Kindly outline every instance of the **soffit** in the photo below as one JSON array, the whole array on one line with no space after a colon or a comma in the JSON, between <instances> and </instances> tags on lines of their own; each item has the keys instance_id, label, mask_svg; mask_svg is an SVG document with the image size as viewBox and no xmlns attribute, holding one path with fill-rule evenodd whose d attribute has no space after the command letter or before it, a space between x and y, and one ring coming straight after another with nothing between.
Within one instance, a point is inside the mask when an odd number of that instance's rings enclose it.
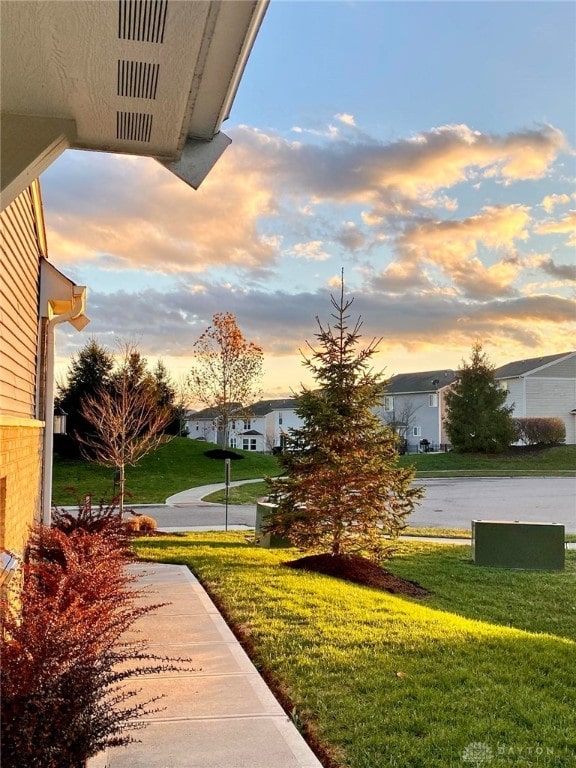
<instances>
[{"instance_id":1,"label":"soffit","mask_svg":"<svg viewBox=\"0 0 576 768\"><path fill-rule=\"evenodd\" d=\"M1 3L1 111L12 114L75 120L76 126L75 148L154 156L169 159L178 158L188 137L211 140L228 112L266 6L266 0L212 2L192 0L97 0L69 1L22 0Z\"/></svg>"}]
</instances>

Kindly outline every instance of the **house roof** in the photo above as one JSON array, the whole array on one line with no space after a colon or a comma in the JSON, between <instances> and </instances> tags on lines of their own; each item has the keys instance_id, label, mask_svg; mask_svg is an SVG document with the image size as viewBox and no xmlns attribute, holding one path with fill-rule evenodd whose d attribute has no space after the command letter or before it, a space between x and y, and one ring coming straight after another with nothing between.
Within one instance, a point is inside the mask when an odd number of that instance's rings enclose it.
<instances>
[{"instance_id":1,"label":"house roof","mask_svg":"<svg viewBox=\"0 0 576 768\"><path fill-rule=\"evenodd\" d=\"M296 406L297 402L297 398L287 398L285 399L263 400L254 403L250 408L250 414L256 416L263 416L273 411L282 410L293 410Z\"/></svg>"},{"instance_id":2,"label":"house roof","mask_svg":"<svg viewBox=\"0 0 576 768\"><path fill-rule=\"evenodd\" d=\"M219 409L215 407L209 407L193 413L190 417L191 420L215 419L219 417L220 413ZM231 406L232 410L241 408L239 403L234 403Z\"/></svg>"},{"instance_id":3,"label":"house roof","mask_svg":"<svg viewBox=\"0 0 576 768\"><path fill-rule=\"evenodd\" d=\"M546 367L565 358L576 354L575 350L558 354L516 361L507 364L500 367L495 370L495 378L499 379L506 378L513 378L522 376L541 368Z\"/></svg>"},{"instance_id":4,"label":"house roof","mask_svg":"<svg viewBox=\"0 0 576 768\"><path fill-rule=\"evenodd\" d=\"M241 433L237 433L241 436L262 436L262 433L256 430L248 430Z\"/></svg>"},{"instance_id":5,"label":"house roof","mask_svg":"<svg viewBox=\"0 0 576 768\"><path fill-rule=\"evenodd\" d=\"M220 131L221 124L227 117L269 0L139 0L48 2L41 0L2 2L0 57L2 105L2 191L30 153L37 157L59 142L67 147L154 157L193 186L197 186L230 142Z\"/></svg>"},{"instance_id":6,"label":"house roof","mask_svg":"<svg viewBox=\"0 0 576 768\"><path fill-rule=\"evenodd\" d=\"M386 391L386 395L403 394L413 394L435 392L442 387L451 384L456 378L456 372L451 369L442 369L440 370L399 374L390 378Z\"/></svg>"}]
</instances>

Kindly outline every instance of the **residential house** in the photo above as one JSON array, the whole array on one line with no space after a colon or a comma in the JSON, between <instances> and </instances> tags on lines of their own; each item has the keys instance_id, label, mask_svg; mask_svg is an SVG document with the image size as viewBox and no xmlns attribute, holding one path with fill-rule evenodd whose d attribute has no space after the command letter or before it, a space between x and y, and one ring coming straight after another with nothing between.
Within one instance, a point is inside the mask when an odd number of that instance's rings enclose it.
<instances>
[{"instance_id":1,"label":"residential house","mask_svg":"<svg viewBox=\"0 0 576 768\"><path fill-rule=\"evenodd\" d=\"M46 240L39 183L36 179L0 213L1 248L0 321L0 551L6 550L22 557L30 524L39 521L46 512L41 503L43 499L51 500L52 464L52 415L54 391L54 366L55 334L57 325L67 322L80 330L89 322L85 316L86 288L77 285L63 275L47 261Z\"/></svg>"},{"instance_id":2,"label":"residential house","mask_svg":"<svg viewBox=\"0 0 576 768\"><path fill-rule=\"evenodd\" d=\"M496 369L495 377L501 387L505 388L507 392L506 404L513 407L513 417L560 417L566 426L566 444L576 444L576 351L569 352L511 362Z\"/></svg>"},{"instance_id":3,"label":"residential house","mask_svg":"<svg viewBox=\"0 0 576 768\"><path fill-rule=\"evenodd\" d=\"M229 424L227 443L230 448L265 453L269 453L283 445L283 436L291 429L300 425L301 421L295 412L296 399L292 398L286 399L261 400L244 409L239 404ZM187 423L190 438L218 443L217 412L215 408L207 408L193 414Z\"/></svg>"},{"instance_id":4,"label":"residential house","mask_svg":"<svg viewBox=\"0 0 576 768\"><path fill-rule=\"evenodd\" d=\"M451 384L456 378L456 372L450 369L398 374L390 378L382 406L376 410L384 422L390 424L406 443L407 451L412 452L424 449L436 450L448 443L443 425L444 411L443 389Z\"/></svg>"},{"instance_id":5,"label":"residential house","mask_svg":"<svg viewBox=\"0 0 576 768\"><path fill-rule=\"evenodd\" d=\"M229 114L242 74L267 6L267 0L225 1L132 0L69 2L3 2L0 32L0 224L1 228L0 411L0 549L24 550L28 523L38 518L40 504L45 522L50 521L53 394L54 327L66 320L81 329L85 323L86 288L77 286L48 263L38 176L67 148L148 156L196 189L231 141L219 128Z\"/></svg>"}]
</instances>

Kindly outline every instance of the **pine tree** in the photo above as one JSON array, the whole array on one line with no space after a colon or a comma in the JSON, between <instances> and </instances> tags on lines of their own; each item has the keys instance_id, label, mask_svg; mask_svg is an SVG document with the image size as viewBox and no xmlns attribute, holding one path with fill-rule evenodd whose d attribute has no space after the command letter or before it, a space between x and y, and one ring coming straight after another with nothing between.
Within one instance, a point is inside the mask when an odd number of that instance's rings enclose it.
<instances>
[{"instance_id":1,"label":"pine tree","mask_svg":"<svg viewBox=\"0 0 576 768\"><path fill-rule=\"evenodd\" d=\"M506 450L516 437L514 425L511 415L513 408L504 406L508 394L497 385L494 374L495 368L484 353L480 342L474 342L470 362L463 361L456 381L446 395L447 416L445 420L446 431L455 450L462 452L498 453Z\"/></svg>"},{"instance_id":2,"label":"pine tree","mask_svg":"<svg viewBox=\"0 0 576 768\"><path fill-rule=\"evenodd\" d=\"M350 329L348 311L354 299L344 300L344 284L342 280L340 301L331 296L334 323L325 328L317 317L319 350L312 347L302 362L311 372L318 386L314 389L303 387L297 398L296 411L303 423L302 428L292 430L287 437L285 450L280 458L286 476L268 481L278 504L268 528L270 532L288 538L301 549L330 553L334 555L363 552L376 561L382 559L390 549L389 539L397 536L422 493L421 489L410 487L414 474L413 468L398 467L397 439L392 430L374 414L374 408L381 404L387 382L370 368L370 362L380 342L374 339L362 350L356 349L360 341L361 317Z\"/></svg>"},{"instance_id":3,"label":"pine tree","mask_svg":"<svg viewBox=\"0 0 576 768\"><path fill-rule=\"evenodd\" d=\"M72 359L65 383L58 384L58 395L55 403L67 413L67 431L71 441L76 441L76 435L84 437L92 432L92 426L83 416L81 412L81 404L83 399L110 385L111 376L114 365L114 359L111 353L92 338L84 346ZM77 445L76 451L80 450Z\"/></svg>"}]
</instances>

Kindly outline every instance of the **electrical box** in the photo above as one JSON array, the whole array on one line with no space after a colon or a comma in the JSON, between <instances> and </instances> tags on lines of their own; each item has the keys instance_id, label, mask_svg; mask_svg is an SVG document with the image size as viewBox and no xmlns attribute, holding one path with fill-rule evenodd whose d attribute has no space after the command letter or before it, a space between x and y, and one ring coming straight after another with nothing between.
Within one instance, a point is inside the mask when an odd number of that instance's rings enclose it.
<instances>
[{"instance_id":1,"label":"electrical box","mask_svg":"<svg viewBox=\"0 0 576 768\"><path fill-rule=\"evenodd\" d=\"M472 520L472 552L474 564L482 566L516 569L547 570L563 570L565 563L565 525L553 523L537 523L517 521L496 521Z\"/></svg>"},{"instance_id":2,"label":"electrical box","mask_svg":"<svg viewBox=\"0 0 576 768\"><path fill-rule=\"evenodd\" d=\"M256 510L255 537L256 543L260 546L266 548L286 548L294 546L288 539L267 533L263 533L262 529L266 519L272 513L276 506L275 504L266 502L258 502Z\"/></svg>"}]
</instances>

